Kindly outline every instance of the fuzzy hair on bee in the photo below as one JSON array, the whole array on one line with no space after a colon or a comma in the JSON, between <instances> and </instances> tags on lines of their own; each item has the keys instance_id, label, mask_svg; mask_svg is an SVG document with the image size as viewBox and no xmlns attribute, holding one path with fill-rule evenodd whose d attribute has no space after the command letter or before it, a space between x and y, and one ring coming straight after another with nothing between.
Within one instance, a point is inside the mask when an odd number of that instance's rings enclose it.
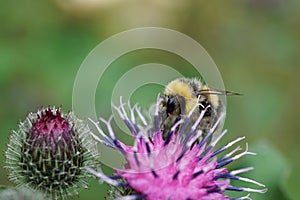
<instances>
[{"instance_id":1,"label":"fuzzy hair on bee","mask_svg":"<svg viewBox=\"0 0 300 200\"><path fill-rule=\"evenodd\" d=\"M187 126L192 126L197 119L202 111L205 110L205 112L201 121L197 128L197 129L202 131L202 138L204 138L209 132L223 113L225 112L224 105L220 99L219 95L240 95L237 93L217 90L209 87L198 79L194 78L179 78L172 81L167 85L161 98L162 98L160 109L161 126L164 134L164 138L174 124L180 120L185 118L197 104L199 105L193 112L190 118L190 124ZM209 144L211 137L207 141Z\"/></svg>"}]
</instances>

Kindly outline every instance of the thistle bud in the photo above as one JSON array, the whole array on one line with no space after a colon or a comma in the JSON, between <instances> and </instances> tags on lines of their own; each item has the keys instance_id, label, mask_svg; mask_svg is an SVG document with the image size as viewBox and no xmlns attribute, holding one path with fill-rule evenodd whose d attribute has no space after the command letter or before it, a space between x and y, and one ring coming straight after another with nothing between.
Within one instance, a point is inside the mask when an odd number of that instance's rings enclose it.
<instances>
[{"instance_id":1,"label":"thistle bud","mask_svg":"<svg viewBox=\"0 0 300 200\"><path fill-rule=\"evenodd\" d=\"M64 199L74 193L78 195L78 189L83 188L87 188L88 184L85 179L91 175L86 172L85 167L92 165L97 167L97 159L98 155L95 144L89 135L90 130L86 124L81 120L75 117L73 113L63 114L60 108L49 108L38 110L38 113L29 113L25 121L20 123L18 131L13 131L10 137L7 151L5 152L6 160L6 167L9 171L9 179L18 185L28 187L44 193L46 197L54 199Z\"/></svg>"}]
</instances>

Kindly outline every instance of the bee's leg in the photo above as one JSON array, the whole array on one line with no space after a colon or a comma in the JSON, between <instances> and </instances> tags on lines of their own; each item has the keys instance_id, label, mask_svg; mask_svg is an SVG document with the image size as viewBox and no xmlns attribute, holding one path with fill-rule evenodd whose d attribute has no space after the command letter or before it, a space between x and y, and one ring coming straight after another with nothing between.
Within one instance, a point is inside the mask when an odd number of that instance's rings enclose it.
<instances>
[{"instance_id":1,"label":"bee's leg","mask_svg":"<svg viewBox=\"0 0 300 200\"><path fill-rule=\"evenodd\" d=\"M205 137L210 133L212 126L211 122L211 118L206 116L202 119L202 120L198 127L198 129L202 130L202 134L201 141L205 139L206 138L206 142L204 143L206 143L206 147L210 144L212 140L213 134L211 134L208 138Z\"/></svg>"},{"instance_id":2,"label":"bee's leg","mask_svg":"<svg viewBox=\"0 0 300 200\"><path fill-rule=\"evenodd\" d=\"M171 125L170 118L166 118L164 122L163 123L163 129L162 127L163 134L162 134L164 141L166 138L168 133L171 129L172 125L171 127L170 123Z\"/></svg>"},{"instance_id":3,"label":"bee's leg","mask_svg":"<svg viewBox=\"0 0 300 200\"><path fill-rule=\"evenodd\" d=\"M167 137L169 132L170 132L173 126L180 120L180 116L176 116L178 117L167 117L164 122L163 125L163 138L165 141ZM178 131L178 127L175 131L176 132Z\"/></svg>"}]
</instances>

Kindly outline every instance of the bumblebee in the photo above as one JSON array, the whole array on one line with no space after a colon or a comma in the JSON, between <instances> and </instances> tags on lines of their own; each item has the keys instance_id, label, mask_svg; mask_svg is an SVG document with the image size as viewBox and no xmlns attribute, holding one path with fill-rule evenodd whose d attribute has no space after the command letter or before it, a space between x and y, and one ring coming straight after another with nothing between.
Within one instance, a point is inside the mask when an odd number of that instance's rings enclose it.
<instances>
[{"instance_id":1,"label":"bumblebee","mask_svg":"<svg viewBox=\"0 0 300 200\"><path fill-rule=\"evenodd\" d=\"M161 126L163 130L163 135L166 139L166 135L173 125L181 119L184 119L192 110L198 103L199 106L192 112L188 126L192 126L195 122L199 116L202 111L206 109L204 115L197 128L198 129L202 130L202 139L206 136L222 114L225 110L222 102L219 97L219 95L240 95L237 93L217 90L209 87L198 79L194 78L191 79L187 78L179 78L170 82L166 87L162 96L161 95L162 101L160 106ZM206 141L209 143L212 137L211 137Z\"/></svg>"}]
</instances>

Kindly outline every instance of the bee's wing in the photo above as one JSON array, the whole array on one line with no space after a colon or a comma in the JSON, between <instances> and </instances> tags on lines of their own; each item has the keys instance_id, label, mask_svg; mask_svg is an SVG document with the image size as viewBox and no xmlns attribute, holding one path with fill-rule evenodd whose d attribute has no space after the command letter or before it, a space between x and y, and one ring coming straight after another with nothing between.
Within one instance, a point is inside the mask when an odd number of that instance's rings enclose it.
<instances>
[{"instance_id":1,"label":"bee's wing","mask_svg":"<svg viewBox=\"0 0 300 200\"><path fill-rule=\"evenodd\" d=\"M242 94L234 92L221 90L216 89L212 88L205 88L207 89L203 89L199 90L199 93L198 94L209 94L224 95L242 95Z\"/></svg>"}]
</instances>

